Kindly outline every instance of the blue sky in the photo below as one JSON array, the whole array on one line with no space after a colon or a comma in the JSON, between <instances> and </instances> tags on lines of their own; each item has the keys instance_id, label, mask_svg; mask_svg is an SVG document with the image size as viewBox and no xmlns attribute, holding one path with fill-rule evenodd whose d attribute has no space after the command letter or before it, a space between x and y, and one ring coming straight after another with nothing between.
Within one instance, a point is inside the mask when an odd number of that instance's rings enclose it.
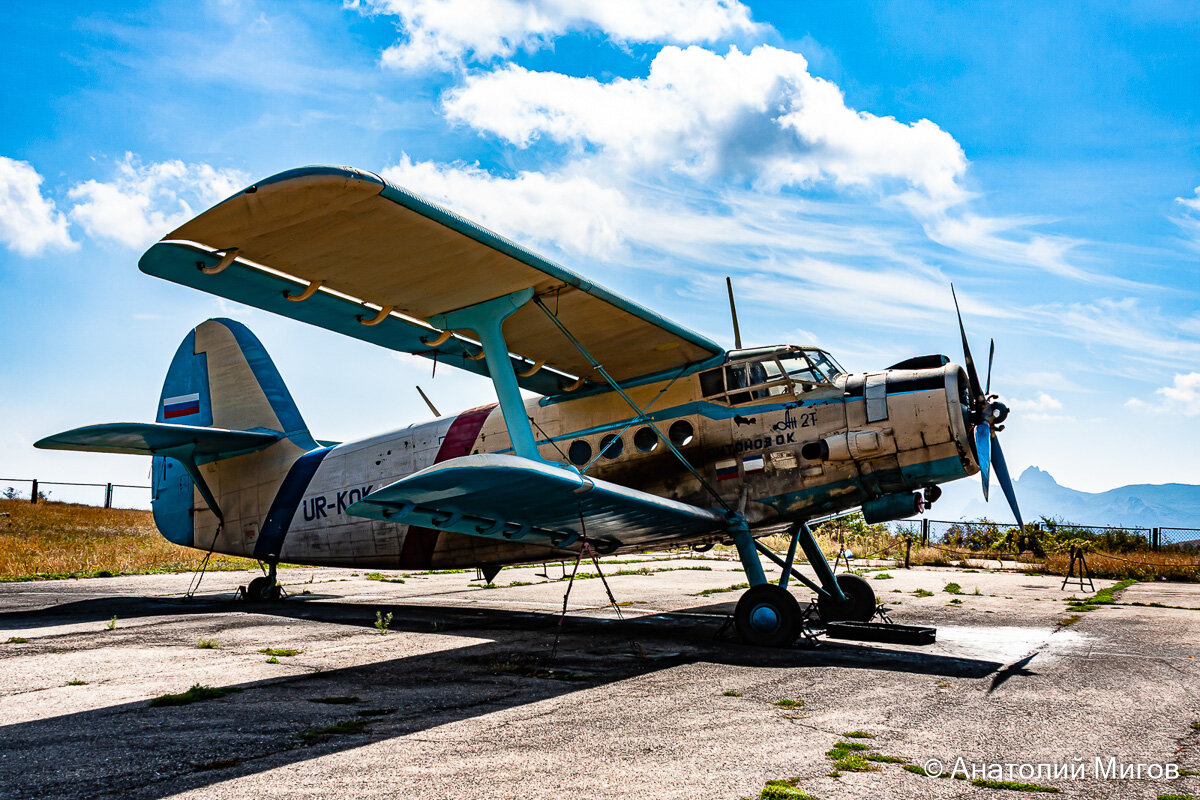
<instances>
[{"instance_id":1,"label":"blue sky","mask_svg":"<svg viewBox=\"0 0 1200 800\"><path fill-rule=\"evenodd\" d=\"M337 2L231 2L16 5L5 14L0 143L0 476L145 483L142 459L33 451L31 442L56 430L99 421L151 419L166 364L186 331L210 315L246 321L271 352L317 437L346 440L425 417L413 385L419 382L445 412L488 399L488 382L424 364L144 276L135 267L141 251L180 222L256 179L307 163L340 163L380 172L722 342L730 340L722 281L733 275L747 343L816 342L854 370L879 368L909 355L939 351L960 359L948 283L957 285L977 356L997 338L994 386L1014 406L1003 445L1015 471L1036 463L1068 486L1094 491L1128 483L1200 482L1200 53L1200 10L1192 3L1087 4L1003 3L738 3L733 0L627 0L623 2L392 0ZM331 383L310 365L331 360L342 363L346 380Z\"/></svg>"}]
</instances>

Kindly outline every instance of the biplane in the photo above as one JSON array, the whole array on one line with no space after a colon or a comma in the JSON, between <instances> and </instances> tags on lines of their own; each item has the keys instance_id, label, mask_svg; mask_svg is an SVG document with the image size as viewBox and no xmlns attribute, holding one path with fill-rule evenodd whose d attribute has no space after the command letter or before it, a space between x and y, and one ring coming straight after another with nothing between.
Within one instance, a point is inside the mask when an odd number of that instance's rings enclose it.
<instances>
[{"instance_id":1,"label":"biplane","mask_svg":"<svg viewBox=\"0 0 1200 800\"><path fill-rule=\"evenodd\" d=\"M347 443L315 440L264 347L246 327L229 319L208 319L187 334L169 366L154 423L109 423L75 429L39 440L40 448L151 455L153 517L164 537L180 545L261 560L269 572L249 585L248 595L259 602L278 598L277 563L386 569L479 568L489 580L505 565L575 558L582 551L607 554L731 542L750 584L735 606L736 630L747 643L776 647L796 640L802 624L800 605L787 586L792 578L814 591L821 619L866 621L877 610L870 584L853 574L833 574L807 523L855 507L872 523L913 516L940 496L939 484L981 472L985 496L992 470L1016 515L1020 515L997 435L1009 411L989 389L981 385L959 316L965 366L942 355L919 356L877 371L850 374L821 347L782 345L729 349L372 173L341 167L305 167L259 181L167 234L139 259L142 272L365 341L491 378L498 402ZM779 523L789 523L786 557L763 546L757 539ZM347 390L373 392L371 376L346 377L330 368ZM760 557L779 565L778 582L768 582ZM816 575L809 577L795 567L798 547Z\"/></svg>"}]
</instances>

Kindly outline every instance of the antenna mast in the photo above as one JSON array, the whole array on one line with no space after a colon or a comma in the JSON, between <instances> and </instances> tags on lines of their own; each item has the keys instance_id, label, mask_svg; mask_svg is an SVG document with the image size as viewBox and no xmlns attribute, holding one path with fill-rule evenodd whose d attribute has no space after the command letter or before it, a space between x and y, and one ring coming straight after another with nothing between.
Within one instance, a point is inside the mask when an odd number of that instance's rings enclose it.
<instances>
[{"instance_id":1,"label":"antenna mast","mask_svg":"<svg viewBox=\"0 0 1200 800\"><path fill-rule=\"evenodd\" d=\"M727 276L726 281L733 327L735 344L735 349L742 349L742 341L739 326L731 278Z\"/></svg>"}]
</instances>

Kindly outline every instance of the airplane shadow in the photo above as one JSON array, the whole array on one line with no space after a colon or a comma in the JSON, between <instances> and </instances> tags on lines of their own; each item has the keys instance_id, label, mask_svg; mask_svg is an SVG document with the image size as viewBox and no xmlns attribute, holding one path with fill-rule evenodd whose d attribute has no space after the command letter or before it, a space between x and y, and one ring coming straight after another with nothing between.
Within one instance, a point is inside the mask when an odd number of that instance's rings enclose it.
<instances>
[{"instance_id":1,"label":"airplane shadow","mask_svg":"<svg viewBox=\"0 0 1200 800\"><path fill-rule=\"evenodd\" d=\"M425 730L695 662L794 669L836 667L977 679L997 672L1002 663L835 642L818 647L777 650L750 648L716 636L730 602L623 621L572 615L561 630L556 659L548 659L559 619L557 614L462 606L396 604L384 607L310 597L257 607L221 599L113 598L81 600L47 608L0 612L0 624L23 627L169 615L225 615L222 624L261 626L262 616L372 628L377 610L392 613L391 630L472 638L466 645L344 668L235 684L233 695L184 706L151 709L145 699L0 727L0 795L13 798L88 797L159 798ZM321 733L322 728L341 721L361 730ZM355 698L342 704L315 702L328 697Z\"/></svg>"}]
</instances>

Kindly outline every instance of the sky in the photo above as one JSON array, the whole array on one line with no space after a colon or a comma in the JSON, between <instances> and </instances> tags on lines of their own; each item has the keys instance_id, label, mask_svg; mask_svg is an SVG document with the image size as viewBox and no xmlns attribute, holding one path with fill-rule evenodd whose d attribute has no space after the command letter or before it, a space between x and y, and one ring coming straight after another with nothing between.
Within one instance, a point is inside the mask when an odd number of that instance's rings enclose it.
<instances>
[{"instance_id":1,"label":"sky","mask_svg":"<svg viewBox=\"0 0 1200 800\"><path fill-rule=\"evenodd\" d=\"M0 478L146 484L148 458L35 451L31 442L62 429L105 421L152 420L166 367L185 333L207 317L228 316L248 324L273 357L315 436L345 441L427 418L416 384L446 413L494 398L489 382L390 352L143 275L135 265L146 247L182 222L258 179L305 164L344 164L376 172L731 347L724 280L733 277L746 345L793 343L822 345L852 371L873 370L923 352L962 358L949 285L954 282L977 359L996 341L992 386L1013 408L1001 441L1014 473L1036 464L1073 489L1099 491L1129 483L1200 483L1200 6L1190 2L1090 3L994 2L740 3L735 0L367 0L354 2L213 0L194 2L16 4L6 9L0 83ZM78 497L81 490L50 486L52 498ZM313 366L340 363L339 381Z\"/></svg>"}]
</instances>

